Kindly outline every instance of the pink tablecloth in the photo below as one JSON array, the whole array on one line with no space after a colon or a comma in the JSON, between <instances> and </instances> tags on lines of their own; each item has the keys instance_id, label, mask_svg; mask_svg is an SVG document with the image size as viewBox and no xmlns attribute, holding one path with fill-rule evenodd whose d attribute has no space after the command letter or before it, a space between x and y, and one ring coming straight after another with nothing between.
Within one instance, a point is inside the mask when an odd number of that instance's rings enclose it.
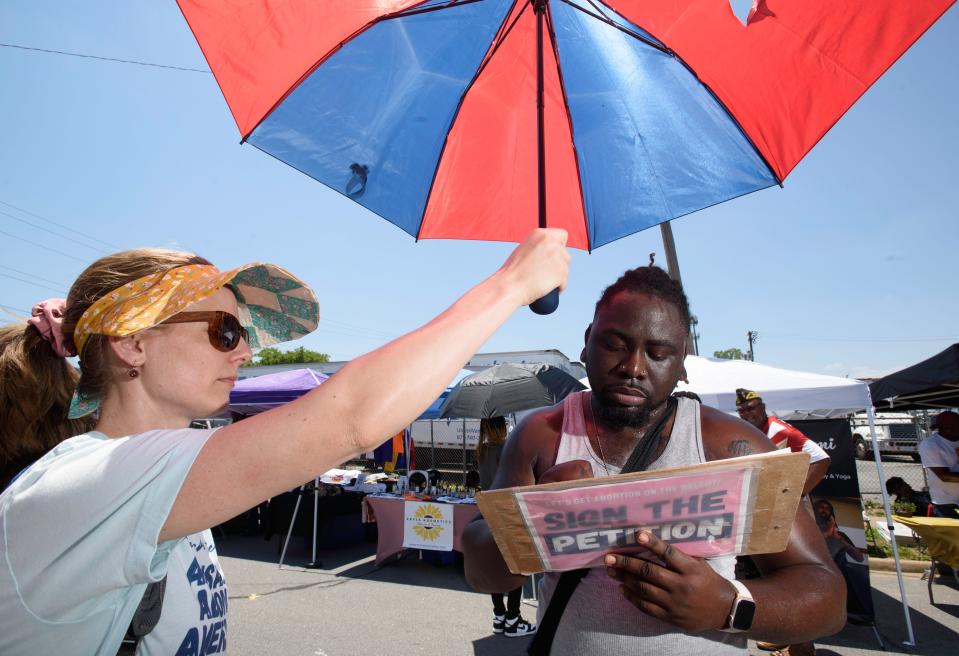
<instances>
[{"instance_id":1,"label":"pink tablecloth","mask_svg":"<svg viewBox=\"0 0 959 656\"><path fill-rule=\"evenodd\" d=\"M401 498L377 497L365 497L364 502L372 511L372 520L377 522L378 539L376 559L375 564L379 565L389 557L403 551L404 519L404 508L405 500ZM461 541L463 529L480 512L475 504L440 504L452 508L454 513L454 525L453 550L462 551ZM440 503L435 500L431 503Z\"/></svg>"}]
</instances>

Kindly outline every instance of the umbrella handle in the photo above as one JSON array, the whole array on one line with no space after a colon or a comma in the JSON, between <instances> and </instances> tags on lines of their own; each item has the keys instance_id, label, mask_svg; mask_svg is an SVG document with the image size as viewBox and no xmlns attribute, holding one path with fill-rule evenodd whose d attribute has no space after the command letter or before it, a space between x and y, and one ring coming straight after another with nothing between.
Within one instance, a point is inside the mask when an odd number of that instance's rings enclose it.
<instances>
[{"instance_id":1,"label":"umbrella handle","mask_svg":"<svg viewBox=\"0 0 959 656\"><path fill-rule=\"evenodd\" d=\"M546 295L538 299L529 305L530 309L535 313L541 315L545 315L553 313L557 308L559 304L559 289L555 288Z\"/></svg>"}]
</instances>

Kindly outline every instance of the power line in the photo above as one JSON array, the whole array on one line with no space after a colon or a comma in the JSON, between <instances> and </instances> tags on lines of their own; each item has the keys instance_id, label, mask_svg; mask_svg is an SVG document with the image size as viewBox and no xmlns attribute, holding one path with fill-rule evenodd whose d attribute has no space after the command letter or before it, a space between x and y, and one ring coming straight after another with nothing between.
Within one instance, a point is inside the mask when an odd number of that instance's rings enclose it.
<instances>
[{"instance_id":1,"label":"power line","mask_svg":"<svg viewBox=\"0 0 959 656\"><path fill-rule=\"evenodd\" d=\"M65 294L64 290L62 289L52 287L43 283L36 282L26 279L11 275L6 273L0 272L0 276L14 280L22 283L34 285L40 287L54 291L61 294Z\"/></svg>"},{"instance_id":2,"label":"power line","mask_svg":"<svg viewBox=\"0 0 959 656\"><path fill-rule=\"evenodd\" d=\"M31 314L31 312L23 309L22 308L18 308L3 304L0 304L0 308L10 311L18 312L27 315Z\"/></svg>"},{"instance_id":3,"label":"power line","mask_svg":"<svg viewBox=\"0 0 959 656\"><path fill-rule=\"evenodd\" d=\"M95 250L103 254L109 254L109 252L99 247L90 245L77 241L72 237L45 227L26 220L6 212L0 210L0 215L6 216L32 227L49 233L64 239L72 240L79 245Z\"/></svg>"},{"instance_id":4,"label":"power line","mask_svg":"<svg viewBox=\"0 0 959 656\"><path fill-rule=\"evenodd\" d=\"M326 325L326 327L330 327L338 329L362 332L370 336L380 337L386 339L391 339L396 335L386 332L345 323L324 317L321 319L320 326Z\"/></svg>"},{"instance_id":5,"label":"power line","mask_svg":"<svg viewBox=\"0 0 959 656\"><path fill-rule=\"evenodd\" d=\"M4 205L25 214L29 215L47 222L96 242L104 245L114 250L121 250L121 247L89 235L83 232L30 211L2 200L0 200L0 204Z\"/></svg>"},{"instance_id":6,"label":"power line","mask_svg":"<svg viewBox=\"0 0 959 656\"><path fill-rule=\"evenodd\" d=\"M50 283L54 285L57 285L62 288L68 287L60 282L44 278L31 273L27 272L4 265L0 264L0 268L3 268L13 272Z\"/></svg>"},{"instance_id":7,"label":"power line","mask_svg":"<svg viewBox=\"0 0 959 656\"><path fill-rule=\"evenodd\" d=\"M6 314L13 318L11 320L0 315L0 322L7 324L21 323L26 316L30 316L32 313L22 309L0 304L0 309Z\"/></svg>"},{"instance_id":8,"label":"power line","mask_svg":"<svg viewBox=\"0 0 959 656\"><path fill-rule=\"evenodd\" d=\"M0 43L0 46L10 48L68 56L106 61L117 63L122 63L176 70L209 74L212 72L208 70L146 62L134 60L97 56L93 55L32 47L30 47L14 44Z\"/></svg>"},{"instance_id":9,"label":"power line","mask_svg":"<svg viewBox=\"0 0 959 656\"><path fill-rule=\"evenodd\" d=\"M85 263L88 261L73 255L50 247L10 233L0 230L0 234L22 241L55 253L81 262Z\"/></svg>"}]
</instances>

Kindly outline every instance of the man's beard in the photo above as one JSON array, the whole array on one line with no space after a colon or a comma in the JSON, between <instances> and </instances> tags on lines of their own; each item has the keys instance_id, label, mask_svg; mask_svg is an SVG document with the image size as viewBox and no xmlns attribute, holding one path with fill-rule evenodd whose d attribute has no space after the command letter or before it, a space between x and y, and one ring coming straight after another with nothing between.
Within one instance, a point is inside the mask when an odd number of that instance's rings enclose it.
<instances>
[{"instance_id":1,"label":"man's beard","mask_svg":"<svg viewBox=\"0 0 959 656\"><path fill-rule=\"evenodd\" d=\"M601 394L596 396L598 409L597 416L603 423L613 429L628 428L639 429L645 427L649 420L651 410L648 406L640 407L621 406L607 402Z\"/></svg>"}]
</instances>

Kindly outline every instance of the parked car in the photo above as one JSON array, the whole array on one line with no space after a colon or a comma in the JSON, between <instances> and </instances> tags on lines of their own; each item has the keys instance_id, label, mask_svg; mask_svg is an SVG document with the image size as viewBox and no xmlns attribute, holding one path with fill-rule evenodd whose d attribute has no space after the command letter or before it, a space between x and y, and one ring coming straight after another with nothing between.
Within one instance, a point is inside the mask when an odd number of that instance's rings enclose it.
<instances>
[{"instance_id":1,"label":"parked car","mask_svg":"<svg viewBox=\"0 0 959 656\"><path fill-rule=\"evenodd\" d=\"M908 455L916 462L920 461L918 450L918 442L925 434L916 418L907 413L876 413L875 426L880 455ZM858 413L850 418L856 457L861 460L873 458L873 447L867 413Z\"/></svg>"}]
</instances>

